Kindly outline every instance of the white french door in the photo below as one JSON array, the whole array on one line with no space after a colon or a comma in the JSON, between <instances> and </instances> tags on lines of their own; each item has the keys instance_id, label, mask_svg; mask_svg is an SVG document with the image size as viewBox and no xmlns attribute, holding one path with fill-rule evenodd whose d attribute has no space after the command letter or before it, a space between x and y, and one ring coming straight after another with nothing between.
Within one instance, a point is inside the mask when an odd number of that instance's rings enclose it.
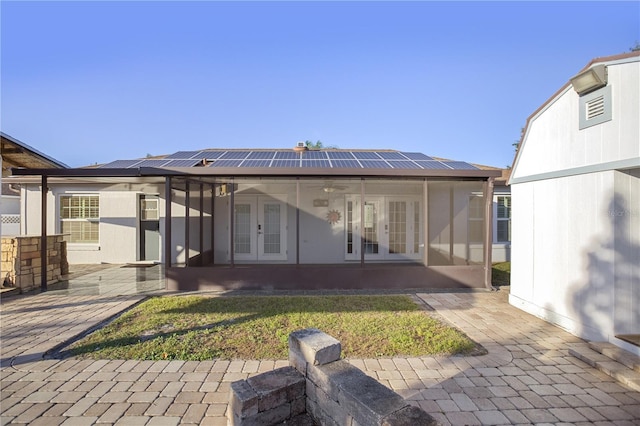
<instances>
[{"instance_id":1,"label":"white french door","mask_svg":"<svg viewBox=\"0 0 640 426\"><path fill-rule=\"evenodd\" d=\"M241 261L256 261L287 260L286 237L286 203L278 199L267 196L239 196L235 198L234 215L234 259Z\"/></svg>"},{"instance_id":2,"label":"white french door","mask_svg":"<svg viewBox=\"0 0 640 426\"><path fill-rule=\"evenodd\" d=\"M390 260L419 259L422 223L421 218L421 203L419 199L411 197L366 197L364 207L364 221L361 225L361 214L359 197L347 197L345 201L346 220L345 225L345 254L346 259L360 259L360 251L362 239L364 239L364 251L366 260Z\"/></svg>"}]
</instances>

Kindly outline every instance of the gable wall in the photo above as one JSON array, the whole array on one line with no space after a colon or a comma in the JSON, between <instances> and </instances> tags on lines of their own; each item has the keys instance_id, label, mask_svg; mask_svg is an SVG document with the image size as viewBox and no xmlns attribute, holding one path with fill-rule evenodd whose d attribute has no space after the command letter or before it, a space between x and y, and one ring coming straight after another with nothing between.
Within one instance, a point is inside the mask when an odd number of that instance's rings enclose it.
<instances>
[{"instance_id":1,"label":"gable wall","mask_svg":"<svg viewBox=\"0 0 640 426\"><path fill-rule=\"evenodd\" d=\"M613 162L637 159L640 155L640 127L637 120L640 114L640 62L633 62L608 66L608 84L612 90L613 120L581 130L578 129L579 97L570 85L563 92L533 119L530 124L513 171L512 180L525 179L529 176Z\"/></svg>"}]
</instances>

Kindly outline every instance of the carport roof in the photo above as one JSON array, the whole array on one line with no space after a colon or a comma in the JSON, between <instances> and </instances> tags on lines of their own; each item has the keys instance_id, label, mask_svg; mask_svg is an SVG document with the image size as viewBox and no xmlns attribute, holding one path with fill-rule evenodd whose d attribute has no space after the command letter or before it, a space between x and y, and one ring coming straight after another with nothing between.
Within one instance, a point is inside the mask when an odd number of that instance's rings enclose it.
<instances>
[{"instance_id":1,"label":"carport roof","mask_svg":"<svg viewBox=\"0 0 640 426\"><path fill-rule=\"evenodd\" d=\"M129 160L119 160L93 167L59 170L54 169L14 170L16 176L43 175L54 177L81 178L153 177L170 176L201 177L237 177L262 176L276 177L331 176L358 177L438 177L487 178L500 176L500 170L492 169L485 169L469 163L432 157L421 153L390 150L357 150L335 149L312 150L276 149L205 149L194 151L180 151L169 155Z\"/></svg>"}]
</instances>

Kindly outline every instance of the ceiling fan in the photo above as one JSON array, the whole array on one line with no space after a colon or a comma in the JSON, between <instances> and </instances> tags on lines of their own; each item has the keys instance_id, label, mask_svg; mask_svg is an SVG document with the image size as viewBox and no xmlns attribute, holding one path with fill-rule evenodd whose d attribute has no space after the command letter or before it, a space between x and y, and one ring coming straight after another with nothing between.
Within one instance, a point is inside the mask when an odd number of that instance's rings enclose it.
<instances>
[{"instance_id":1,"label":"ceiling fan","mask_svg":"<svg viewBox=\"0 0 640 426\"><path fill-rule=\"evenodd\" d=\"M325 181L323 185L319 186L315 186L318 188L321 188L323 192L328 193L332 193L336 191L342 191L348 188L348 186L336 184L332 181Z\"/></svg>"}]
</instances>

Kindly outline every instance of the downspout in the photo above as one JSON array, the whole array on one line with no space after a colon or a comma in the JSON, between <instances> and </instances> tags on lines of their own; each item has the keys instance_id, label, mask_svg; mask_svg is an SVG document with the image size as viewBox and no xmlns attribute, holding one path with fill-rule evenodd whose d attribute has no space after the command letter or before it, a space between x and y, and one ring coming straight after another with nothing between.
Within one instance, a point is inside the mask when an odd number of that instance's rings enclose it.
<instances>
[{"instance_id":1,"label":"downspout","mask_svg":"<svg viewBox=\"0 0 640 426\"><path fill-rule=\"evenodd\" d=\"M485 201L485 229L484 252L484 257L485 261L484 270L485 274L484 279L485 288L492 290L496 290L492 285L492 252L493 230L493 202L494 182L494 178L490 177L484 185Z\"/></svg>"}]
</instances>

